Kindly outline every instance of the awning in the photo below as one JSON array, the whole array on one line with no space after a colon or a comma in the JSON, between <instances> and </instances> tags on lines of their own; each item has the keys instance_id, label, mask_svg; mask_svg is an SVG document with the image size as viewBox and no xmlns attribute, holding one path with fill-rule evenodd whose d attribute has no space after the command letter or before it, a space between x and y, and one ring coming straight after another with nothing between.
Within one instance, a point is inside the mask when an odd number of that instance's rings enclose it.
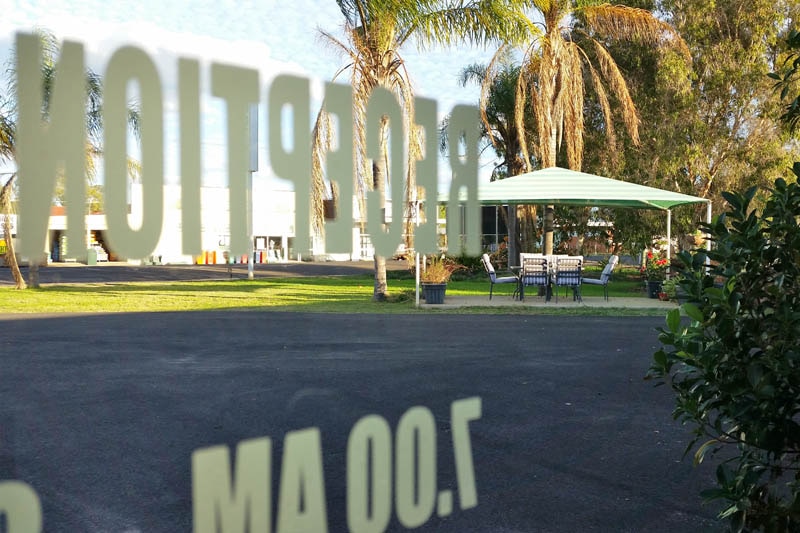
<instances>
[{"instance_id":1,"label":"awning","mask_svg":"<svg viewBox=\"0 0 800 533\"><path fill-rule=\"evenodd\" d=\"M706 222L711 223L711 202L706 199L577 171L556 167L551 167L487 183L478 185L478 202L484 205L522 205L526 204L545 205L568 205L598 207L613 207L637 209L654 209L666 211L667 216L666 241L671 242L671 208L687 204L706 203ZM449 203L449 193L441 193L439 197L439 203ZM459 196L459 202L467 202L467 190L461 189ZM667 257L671 259L671 247L667 247ZM707 248L710 249L710 239L707 239Z\"/></svg>"},{"instance_id":2,"label":"awning","mask_svg":"<svg viewBox=\"0 0 800 533\"><path fill-rule=\"evenodd\" d=\"M557 167L551 167L479 185L478 190L479 203L486 205L521 204L594 206L668 210L679 205L708 202L707 199L683 194ZM449 198L446 193L439 196L439 202L447 202ZM461 190L460 201L466 201L466 191Z\"/></svg>"},{"instance_id":3,"label":"awning","mask_svg":"<svg viewBox=\"0 0 800 533\"><path fill-rule=\"evenodd\" d=\"M551 167L508 178L478 185L478 201L485 205L522 204L557 205L582 205L596 207L625 207L635 209L670 209L679 205L707 202L706 199L638 184L621 181L558 167ZM439 196L441 203L448 200L447 193ZM461 200L466 201L466 191L461 190Z\"/></svg>"}]
</instances>

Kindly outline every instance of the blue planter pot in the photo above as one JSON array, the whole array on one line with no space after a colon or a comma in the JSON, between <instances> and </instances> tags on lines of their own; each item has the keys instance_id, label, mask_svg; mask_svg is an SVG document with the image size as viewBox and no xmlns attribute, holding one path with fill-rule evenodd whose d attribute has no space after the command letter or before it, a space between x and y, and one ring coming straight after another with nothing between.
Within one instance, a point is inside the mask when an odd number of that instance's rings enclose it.
<instances>
[{"instance_id":1,"label":"blue planter pot","mask_svg":"<svg viewBox=\"0 0 800 533\"><path fill-rule=\"evenodd\" d=\"M444 302L445 292L447 284L445 283L422 283L422 289L423 297L427 304L443 304Z\"/></svg>"}]
</instances>

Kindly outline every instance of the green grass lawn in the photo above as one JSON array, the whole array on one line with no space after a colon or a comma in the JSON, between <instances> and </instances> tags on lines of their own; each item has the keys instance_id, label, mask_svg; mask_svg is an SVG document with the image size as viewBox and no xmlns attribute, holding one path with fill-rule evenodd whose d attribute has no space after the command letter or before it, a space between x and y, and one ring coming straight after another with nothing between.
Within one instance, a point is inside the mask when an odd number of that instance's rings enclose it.
<instances>
[{"instance_id":1,"label":"green grass lawn","mask_svg":"<svg viewBox=\"0 0 800 533\"><path fill-rule=\"evenodd\" d=\"M0 313L47 313L181 311L235 309L354 313L396 313L425 312L414 309L414 281L409 275L389 280L390 301L382 303L372 302L373 279L371 275L331 277L279 278L244 280L140 283L113 283L46 285L38 289L15 290L10 287L0 288ZM642 310L632 313L628 310L610 309L517 308L469 308L447 311L461 313L485 313L616 314L653 314ZM489 283L487 279L451 281L447 290L449 295L469 295L488 296ZM619 280L610 285L610 296L643 296L641 281ZM513 285L497 285L495 293L499 298L510 298ZM582 288L583 296L602 296L602 287L586 285Z\"/></svg>"}]
</instances>

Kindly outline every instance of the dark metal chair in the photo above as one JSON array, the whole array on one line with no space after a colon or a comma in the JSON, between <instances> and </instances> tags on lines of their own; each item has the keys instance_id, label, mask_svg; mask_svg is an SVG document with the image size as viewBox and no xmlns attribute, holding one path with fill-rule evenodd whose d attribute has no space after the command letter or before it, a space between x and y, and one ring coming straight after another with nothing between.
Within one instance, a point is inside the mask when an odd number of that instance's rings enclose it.
<instances>
[{"instance_id":1,"label":"dark metal chair","mask_svg":"<svg viewBox=\"0 0 800 533\"><path fill-rule=\"evenodd\" d=\"M547 258L542 256L535 257L522 257L522 267L520 275L520 299L524 301L524 288L527 286L537 286L544 287L545 291L545 298L548 302L551 296L550 275Z\"/></svg>"},{"instance_id":2,"label":"dark metal chair","mask_svg":"<svg viewBox=\"0 0 800 533\"><path fill-rule=\"evenodd\" d=\"M558 288L562 286L571 288L573 292L573 299L582 302L581 292L580 291L582 278L581 277L583 258L579 256L571 257L557 257L556 262L555 279L554 283L556 287L556 301L558 301Z\"/></svg>"}]
</instances>

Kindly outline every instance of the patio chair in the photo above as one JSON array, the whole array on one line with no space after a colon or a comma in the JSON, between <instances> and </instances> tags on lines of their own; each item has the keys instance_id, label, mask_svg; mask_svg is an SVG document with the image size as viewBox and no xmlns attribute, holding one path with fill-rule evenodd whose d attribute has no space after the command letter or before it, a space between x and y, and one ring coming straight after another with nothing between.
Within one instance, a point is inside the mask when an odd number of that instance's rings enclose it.
<instances>
[{"instance_id":1,"label":"patio chair","mask_svg":"<svg viewBox=\"0 0 800 533\"><path fill-rule=\"evenodd\" d=\"M582 302L581 291L580 293L583 256L559 256L556 258L555 281L556 302L558 299L558 288L562 286L571 288L573 292L573 299Z\"/></svg>"},{"instance_id":2,"label":"patio chair","mask_svg":"<svg viewBox=\"0 0 800 533\"><path fill-rule=\"evenodd\" d=\"M582 278L582 283L594 285L602 285L604 292L604 299L608 302L608 284L610 281L614 270L619 260L619 256L615 255L611 255L601 274L599 279L591 278Z\"/></svg>"},{"instance_id":3,"label":"patio chair","mask_svg":"<svg viewBox=\"0 0 800 533\"><path fill-rule=\"evenodd\" d=\"M490 288L489 299L492 299L493 288L494 284L513 283L517 284L519 280L516 276L506 276L498 277L494 268L491 262L488 254L483 254L481 260L486 271L489 276L490 284ZM515 294L517 291L515 288Z\"/></svg>"},{"instance_id":4,"label":"patio chair","mask_svg":"<svg viewBox=\"0 0 800 533\"><path fill-rule=\"evenodd\" d=\"M520 275L520 299L524 301L524 290L525 286L537 286L544 287L545 293L546 301L550 301L550 280L550 273L548 267L548 259L542 255L537 257L522 257L522 267Z\"/></svg>"}]
</instances>

